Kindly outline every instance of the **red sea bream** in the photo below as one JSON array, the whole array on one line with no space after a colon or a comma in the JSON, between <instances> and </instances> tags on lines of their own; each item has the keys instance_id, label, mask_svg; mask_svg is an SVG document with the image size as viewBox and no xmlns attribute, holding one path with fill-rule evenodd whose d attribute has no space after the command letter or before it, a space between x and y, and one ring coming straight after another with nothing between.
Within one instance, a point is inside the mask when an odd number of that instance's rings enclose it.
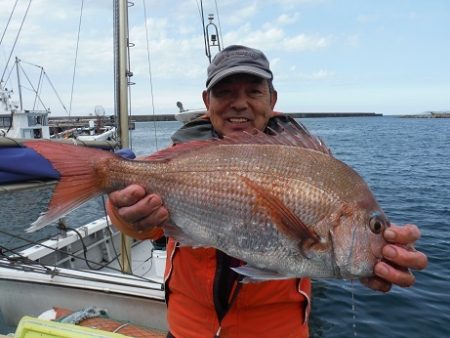
<instances>
[{"instance_id":1,"label":"red sea bream","mask_svg":"<svg viewBox=\"0 0 450 338\"><path fill-rule=\"evenodd\" d=\"M236 270L250 281L307 276L313 278L341 278L350 279L373 275L373 266L381 257L381 249L385 242L382 235L389 222L364 180L350 167L332 156L326 147L314 136L293 131L287 131L271 136L261 133L234 135L223 140L194 141L165 149L143 160L126 160L108 152L45 141L27 141L25 145L35 150L50 161L61 177L47 211L29 229L36 230L56 220L94 196L123 188L132 183L136 183L161 196L170 214L170 225L164 226L164 232L184 245L215 247L247 263Z\"/></svg>"}]
</instances>

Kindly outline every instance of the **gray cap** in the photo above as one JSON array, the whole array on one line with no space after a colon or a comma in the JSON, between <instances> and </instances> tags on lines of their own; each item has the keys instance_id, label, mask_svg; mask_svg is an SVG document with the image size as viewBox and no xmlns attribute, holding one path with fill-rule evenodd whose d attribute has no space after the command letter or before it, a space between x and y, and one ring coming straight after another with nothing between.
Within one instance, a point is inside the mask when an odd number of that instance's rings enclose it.
<instances>
[{"instance_id":1,"label":"gray cap","mask_svg":"<svg viewBox=\"0 0 450 338\"><path fill-rule=\"evenodd\" d=\"M259 50L239 45L232 45L227 47L217 54L216 55L207 70L208 78L207 76L206 86L208 90L210 89L221 80L231 75L243 73L250 74L266 79L272 79L273 75L270 69L269 62L265 55Z\"/></svg>"}]
</instances>

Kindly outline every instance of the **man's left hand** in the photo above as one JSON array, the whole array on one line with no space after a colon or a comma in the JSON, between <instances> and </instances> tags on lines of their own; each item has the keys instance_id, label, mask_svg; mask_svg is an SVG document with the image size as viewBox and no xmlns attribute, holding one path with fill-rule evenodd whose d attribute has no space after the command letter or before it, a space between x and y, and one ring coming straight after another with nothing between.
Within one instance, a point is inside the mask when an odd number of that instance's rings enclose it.
<instances>
[{"instance_id":1,"label":"man's left hand","mask_svg":"<svg viewBox=\"0 0 450 338\"><path fill-rule=\"evenodd\" d=\"M394 284L404 287L412 286L416 279L409 269L419 270L423 269L428 265L428 260L425 254L414 249L414 244L420 237L420 231L416 225L412 224L407 224L401 227L394 225L385 230L384 237L389 243L382 248L383 259L375 265L374 270L375 276L368 278L362 278L361 282L372 289L384 292L388 292Z\"/></svg>"}]
</instances>

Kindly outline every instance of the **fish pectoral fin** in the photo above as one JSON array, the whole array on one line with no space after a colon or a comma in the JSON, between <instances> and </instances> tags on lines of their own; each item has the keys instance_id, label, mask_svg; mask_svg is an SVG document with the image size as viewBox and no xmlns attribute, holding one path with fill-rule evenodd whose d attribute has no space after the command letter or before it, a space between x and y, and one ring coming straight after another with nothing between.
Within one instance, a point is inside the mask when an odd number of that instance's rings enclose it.
<instances>
[{"instance_id":1,"label":"fish pectoral fin","mask_svg":"<svg viewBox=\"0 0 450 338\"><path fill-rule=\"evenodd\" d=\"M256 199L257 207L264 210L264 211L281 232L294 240L298 240L301 252L304 253L312 246L320 241L320 237L313 231L309 229L301 219L295 215L293 211L286 206L281 200L265 189L246 177L242 177L245 184L255 193ZM305 253L304 257L308 257Z\"/></svg>"},{"instance_id":2,"label":"fish pectoral fin","mask_svg":"<svg viewBox=\"0 0 450 338\"><path fill-rule=\"evenodd\" d=\"M247 283L258 282L262 282L270 280L282 280L287 279L294 278L294 276L290 276L282 275L274 271L261 269L248 265L237 267L231 267L231 269L240 275L245 277L240 282Z\"/></svg>"}]
</instances>

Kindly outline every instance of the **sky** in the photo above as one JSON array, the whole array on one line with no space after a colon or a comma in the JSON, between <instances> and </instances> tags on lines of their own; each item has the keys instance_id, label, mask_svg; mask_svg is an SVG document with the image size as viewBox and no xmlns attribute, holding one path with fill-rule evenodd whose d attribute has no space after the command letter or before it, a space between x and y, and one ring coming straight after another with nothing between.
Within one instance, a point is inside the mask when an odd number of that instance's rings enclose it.
<instances>
[{"instance_id":1,"label":"sky","mask_svg":"<svg viewBox=\"0 0 450 338\"><path fill-rule=\"evenodd\" d=\"M262 50L270 61L278 96L276 110L286 112L373 112L388 115L421 113L425 111L450 110L450 1L446 0L248 0L203 0L205 20L209 13L215 14L214 23L219 27L222 46L241 44ZM4 86L15 89L14 98L18 100L17 79L12 67L16 55L21 61L21 81L25 108L31 109L35 103L32 87L37 87L42 66L47 76L42 82L40 107L50 108L53 116L93 114L96 106L103 106L107 116L114 113L113 87L113 0L32 0L27 16L17 37L29 0L19 0L12 17L15 0L0 0L0 75ZM205 87L206 69L209 63L205 50L199 0L135 0L134 6L129 8L130 41L135 45L130 51L130 61L133 83L130 100L132 114L169 114L177 111L176 101L181 101L186 109L203 108L202 93Z\"/></svg>"}]
</instances>

